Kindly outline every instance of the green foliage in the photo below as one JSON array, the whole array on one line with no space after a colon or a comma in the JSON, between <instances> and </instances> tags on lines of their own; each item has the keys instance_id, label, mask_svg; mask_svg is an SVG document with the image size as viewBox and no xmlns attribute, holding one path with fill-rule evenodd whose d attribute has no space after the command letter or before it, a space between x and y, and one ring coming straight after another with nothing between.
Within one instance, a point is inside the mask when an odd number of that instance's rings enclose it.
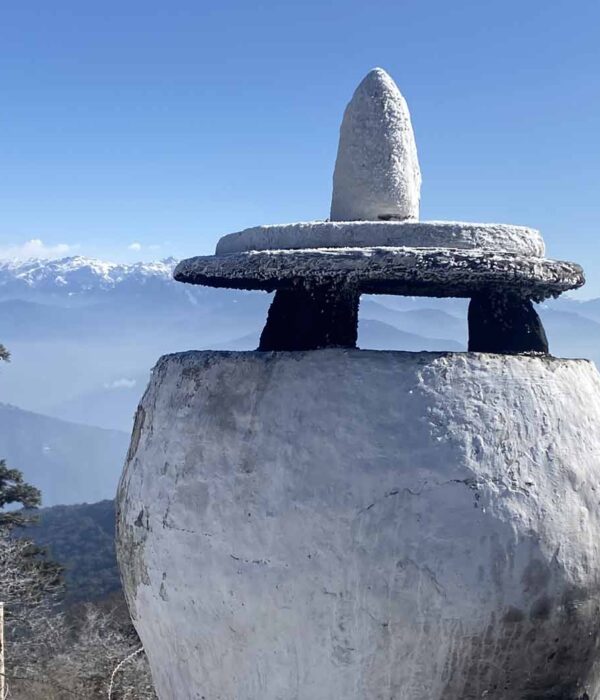
<instances>
[{"instance_id":1,"label":"green foliage","mask_svg":"<svg viewBox=\"0 0 600 700\"><path fill-rule=\"evenodd\" d=\"M0 460L0 582L5 590L2 591L5 601L12 599L12 608L36 606L47 596L58 592L62 585L62 567L47 558L45 550L30 539L17 536L18 529L35 522L35 517L30 512L41 504L41 493L37 488L24 481L22 473L16 469L9 468L4 460ZM4 511L4 507L19 504L24 507L20 510ZM7 614L11 615L11 605Z\"/></svg>"},{"instance_id":2,"label":"green foliage","mask_svg":"<svg viewBox=\"0 0 600 700\"><path fill-rule=\"evenodd\" d=\"M8 468L3 458L0 462L0 511L8 505L19 504L28 509L37 508L41 503L41 495L39 490L23 480L23 475L19 470ZM31 521L31 517L26 517L23 513L13 512L0 512L0 523L0 527L9 527L15 525L23 525ZM9 361L11 355L1 343L0 346L0 361Z\"/></svg>"},{"instance_id":3,"label":"green foliage","mask_svg":"<svg viewBox=\"0 0 600 700\"><path fill-rule=\"evenodd\" d=\"M5 460L0 460L0 509L4 509L8 505L19 504L28 509L37 508L41 502L41 495L38 489L24 481L22 473L18 470L7 467ZM13 526L21 526L33 520L32 516L20 511L5 512L0 513L0 527Z\"/></svg>"}]
</instances>

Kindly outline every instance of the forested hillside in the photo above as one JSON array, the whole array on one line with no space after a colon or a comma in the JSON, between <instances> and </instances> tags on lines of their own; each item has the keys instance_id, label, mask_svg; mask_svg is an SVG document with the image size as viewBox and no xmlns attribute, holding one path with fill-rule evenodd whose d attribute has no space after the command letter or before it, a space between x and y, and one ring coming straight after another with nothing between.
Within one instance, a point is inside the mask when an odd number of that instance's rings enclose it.
<instances>
[{"instance_id":1,"label":"forested hillside","mask_svg":"<svg viewBox=\"0 0 600 700\"><path fill-rule=\"evenodd\" d=\"M113 500L105 500L97 503L66 506L57 506L39 510L37 523L28 527L26 533L30 537L38 544L47 548L50 558L63 566L66 586L66 599L68 603L100 600L120 590L121 586L116 561L114 540L115 526L115 509Z\"/></svg>"}]
</instances>

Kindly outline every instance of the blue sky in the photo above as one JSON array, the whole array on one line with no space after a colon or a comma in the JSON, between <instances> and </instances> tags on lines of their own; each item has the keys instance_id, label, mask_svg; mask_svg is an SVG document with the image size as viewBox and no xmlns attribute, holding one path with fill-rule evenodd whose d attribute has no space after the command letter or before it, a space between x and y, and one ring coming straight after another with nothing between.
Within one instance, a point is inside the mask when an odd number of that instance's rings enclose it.
<instances>
[{"instance_id":1,"label":"blue sky","mask_svg":"<svg viewBox=\"0 0 600 700\"><path fill-rule=\"evenodd\" d=\"M79 253L124 261L209 253L219 235L253 225L327 217L337 136L343 109L361 78L372 66L382 66L394 77L411 108L423 175L422 218L518 223L534 226L544 233L550 255L585 263L589 281L585 296L600 295L600 41L600 4L594 0L427 1L283 0L101 2L21 0L3 5L0 18L2 108L0 112L0 255Z\"/></svg>"}]
</instances>

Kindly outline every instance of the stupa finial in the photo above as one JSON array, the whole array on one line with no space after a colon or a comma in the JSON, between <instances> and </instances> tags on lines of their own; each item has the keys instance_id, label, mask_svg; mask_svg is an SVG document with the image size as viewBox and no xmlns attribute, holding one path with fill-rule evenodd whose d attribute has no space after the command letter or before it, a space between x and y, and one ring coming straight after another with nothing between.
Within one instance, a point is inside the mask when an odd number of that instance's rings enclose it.
<instances>
[{"instance_id":1,"label":"stupa finial","mask_svg":"<svg viewBox=\"0 0 600 700\"><path fill-rule=\"evenodd\" d=\"M361 81L344 113L334 175L331 220L256 227L222 237L217 245L216 256L194 258L180 262L173 274L178 281L211 286L276 291L258 349L264 351L303 350L331 347L355 347L357 339L358 309L360 294L390 294L470 298L469 325L469 350L497 353L548 352L547 338L533 304L584 284L583 270L576 264L546 259L543 239L537 231L520 226L458 222L418 222L421 177L409 112L405 100L386 71L376 67Z\"/></svg>"},{"instance_id":2,"label":"stupa finial","mask_svg":"<svg viewBox=\"0 0 600 700\"><path fill-rule=\"evenodd\" d=\"M337 221L372 220L418 220L421 178L414 135L407 103L391 77L382 68L374 68L365 77L357 88L345 111L340 131L340 137L333 179L333 192L330 219Z\"/></svg>"}]
</instances>

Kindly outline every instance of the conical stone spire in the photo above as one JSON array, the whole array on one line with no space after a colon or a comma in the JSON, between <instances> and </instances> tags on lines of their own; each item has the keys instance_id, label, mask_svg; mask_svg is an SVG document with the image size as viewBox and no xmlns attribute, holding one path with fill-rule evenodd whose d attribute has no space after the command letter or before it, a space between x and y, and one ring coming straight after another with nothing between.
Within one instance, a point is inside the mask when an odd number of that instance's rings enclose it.
<instances>
[{"instance_id":1,"label":"conical stone spire","mask_svg":"<svg viewBox=\"0 0 600 700\"><path fill-rule=\"evenodd\" d=\"M406 101L390 76L382 68L375 68L369 72L359 85L345 111L340 131L340 138L333 180L333 192L330 219L336 221L373 220L418 220L421 178L414 135Z\"/></svg>"}]
</instances>

